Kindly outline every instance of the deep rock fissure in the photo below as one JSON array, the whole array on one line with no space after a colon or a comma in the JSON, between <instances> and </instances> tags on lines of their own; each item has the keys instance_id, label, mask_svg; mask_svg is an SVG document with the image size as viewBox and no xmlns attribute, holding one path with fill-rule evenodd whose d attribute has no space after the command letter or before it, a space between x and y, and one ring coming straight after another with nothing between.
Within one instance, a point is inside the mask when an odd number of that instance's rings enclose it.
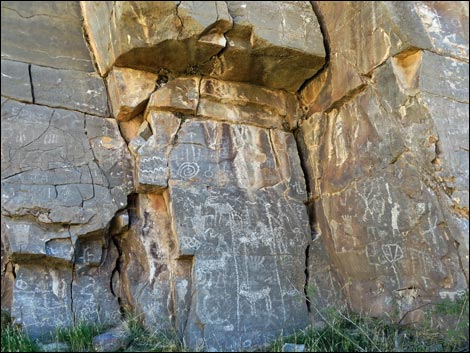
<instances>
[{"instance_id":1,"label":"deep rock fissure","mask_svg":"<svg viewBox=\"0 0 470 353\"><path fill-rule=\"evenodd\" d=\"M33 86L31 70L31 64L29 64L28 67L28 71L30 83L31 94L32 98L32 104L36 104L35 103L34 86Z\"/></svg>"},{"instance_id":2,"label":"deep rock fissure","mask_svg":"<svg viewBox=\"0 0 470 353\"><path fill-rule=\"evenodd\" d=\"M70 303L70 309L71 319L75 326L77 323L77 321L74 310L74 300L73 289L74 277L76 276L76 272L75 268L76 264L75 263L75 259L73 259L72 262L71 279L69 287ZM74 252L74 258L75 256L75 250Z\"/></svg>"},{"instance_id":3,"label":"deep rock fissure","mask_svg":"<svg viewBox=\"0 0 470 353\"><path fill-rule=\"evenodd\" d=\"M326 70L329 65L330 60L331 50L328 38L328 32L327 32L325 20L318 8L318 6L315 1L309 1L313 11L317 19L323 39L323 44L325 51L325 59L324 63L320 69L311 77L306 79L302 84L297 91L298 96L308 84L314 81L318 77Z\"/></svg>"}]
</instances>

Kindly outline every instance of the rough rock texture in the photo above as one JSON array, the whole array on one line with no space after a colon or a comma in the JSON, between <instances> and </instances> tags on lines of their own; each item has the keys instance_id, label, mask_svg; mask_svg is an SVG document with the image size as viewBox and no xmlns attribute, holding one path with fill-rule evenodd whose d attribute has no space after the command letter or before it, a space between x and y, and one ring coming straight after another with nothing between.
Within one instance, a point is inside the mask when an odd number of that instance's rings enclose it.
<instances>
[{"instance_id":1,"label":"rough rock texture","mask_svg":"<svg viewBox=\"0 0 470 353\"><path fill-rule=\"evenodd\" d=\"M2 142L1 305L33 336L46 335L59 325L70 326L82 321L108 323L116 327L127 312L135 313L153 331L175 330L190 348L211 351L251 350L308 324L321 324L323 308L347 305L355 311L376 316L388 315L404 324L421 320L426 305L446 296L455 298L468 287L468 150L468 2L189 2L86 2L2 2ZM110 334L102 341L121 346L121 341ZM301 350L298 345L284 350Z\"/></svg>"},{"instance_id":2,"label":"rough rock texture","mask_svg":"<svg viewBox=\"0 0 470 353\"><path fill-rule=\"evenodd\" d=\"M105 85L102 80L98 75L71 70L61 70L30 65L32 91L34 92L34 103L41 105L46 105L52 107L58 107L68 109L75 110L94 115L108 117L108 108Z\"/></svg>"},{"instance_id":3,"label":"rough rock texture","mask_svg":"<svg viewBox=\"0 0 470 353\"><path fill-rule=\"evenodd\" d=\"M94 71L90 55L82 35L80 6L78 1L62 1L58 2L50 1L2 1L1 6L1 39L2 43L1 50L1 58L60 69L76 70L90 72Z\"/></svg>"},{"instance_id":4,"label":"rough rock texture","mask_svg":"<svg viewBox=\"0 0 470 353\"><path fill-rule=\"evenodd\" d=\"M7 97L31 103L33 100L32 91L30 81L30 73L29 71L30 65L19 62L7 60L1 60L1 77L2 97Z\"/></svg>"},{"instance_id":5,"label":"rough rock texture","mask_svg":"<svg viewBox=\"0 0 470 353\"><path fill-rule=\"evenodd\" d=\"M100 352L112 352L127 348L132 339L131 333L127 324L123 323L117 327L112 328L112 329L93 338L93 347L95 351Z\"/></svg>"},{"instance_id":6,"label":"rough rock texture","mask_svg":"<svg viewBox=\"0 0 470 353\"><path fill-rule=\"evenodd\" d=\"M292 132L269 128L282 116L260 116L265 127L231 124L217 120L236 121L247 106L253 112L279 109L286 116L286 110L297 111L292 106L281 104L295 98L284 93L231 82L212 80L204 89L198 77L173 79L153 94L148 104L144 121L129 146L137 160L135 180L138 192L149 195L138 195L138 223L128 232L118 237L124 253L132 254L122 267L117 285L123 297L144 313L147 325L160 328L173 322L190 347L204 346L208 350L227 350L234 351L269 342L282 331L287 332L307 325L307 314L304 294L304 252L311 235L304 203L307 195L295 141ZM213 107L210 115L198 114L204 92L227 101L226 105Z\"/></svg>"},{"instance_id":7,"label":"rough rock texture","mask_svg":"<svg viewBox=\"0 0 470 353\"><path fill-rule=\"evenodd\" d=\"M330 60L327 67L301 91L301 97L307 116L299 131L303 157L309 181L311 210L315 212L317 227L350 306L355 310L378 316L398 309L399 319L406 314L403 323L418 320L423 310L413 310L440 297L455 297L468 287L468 69L468 3L410 2L371 2L365 3L333 2L316 2L315 6L329 44ZM310 282L315 285L316 275L310 272ZM312 251L309 258L315 258L317 253Z\"/></svg>"},{"instance_id":8,"label":"rough rock texture","mask_svg":"<svg viewBox=\"0 0 470 353\"><path fill-rule=\"evenodd\" d=\"M112 313L104 304L110 275L103 273L105 268L99 266L109 256L104 232L116 212L127 205L127 195L132 187L130 156L120 135L115 120L86 116L82 113L10 101L5 101L2 106L2 166L2 241L8 250L9 256L15 263L16 277L33 287L27 290L16 282L13 297L13 312L19 321L31 326L31 334L52 328L48 326L41 326L41 320L36 320L35 316L54 321L54 317L49 314L51 309L61 311L58 306L46 304L49 299L44 300L44 307L29 297L36 287L35 277L42 273L41 263L57 262L68 268L66 278L62 269L58 270L60 275L50 277L50 282L44 282L43 295L58 296L47 290L48 286L57 286L65 280L67 291L61 292L70 305L72 295L75 305L88 299L91 311L87 314L84 307L80 307L80 313L68 310L66 315L95 315L97 311L93 305L100 307L104 316ZM21 308L23 304L32 306L26 322L22 315L29 311ZM71 294L70 289L73 263L76 275ZM28 270L22 279L22 263ZM30 262L38 262L31 270L28 266ZM119 310L116 303L114 311ZM111 259L108 268L113 265ZM95 276L96 270L101 275Z\"/></svg>"},{"instance_id":9,"label":"rough rock texture","mask_svg":"<svg viewBox=\"0 0 470 353\"><path fill-rule=\"evenodd\" d=\"M10 308L16 323L23 324L31 336L47 334L58 326L68 326L81 320L93 322L113 322L120 317L120 306L109 285L119 254L108 233L109 224L118 210L127 207L127 196L132 190L132 159L115 120L109 119L105 86L100 76L86 71L92 71L90 56L82 36L79 4L75 2L37 3L2 2L2 107L1 111L2 131L1 151L2 205L2 307Z\"/></svg>"},{"instance_id":10,"label":"rough rock texture","mask_svg":"<svg viewBox=\"0 0 470 353\"><path fill-rule=\"evenodd\" d=\"M101 75L107 75L113 65L155 72L162 69L189 74L201 73L226 80L248 82L276 89L283 89L294 92L323 65L325 54L320 28L312 8L308 2L232 2L212 1L198 2L188 1L174 2L164 1L156 3L148 2L91 2L81 2L86 32L90 40L90 45Z\"/></svg>"},{"instance_id":11,"label":"rough rock texture","mask_svg":"<svg viewBox=\"0 0 470 353\"><path fill-rule=\"evenodd\" d=\"M155 89L157 82L157 75L147 72L124 68L114 68L107 77L107 82L113 115L117 121L128 121L143 111L150 95Z\"/></svg>"}]
</instances>

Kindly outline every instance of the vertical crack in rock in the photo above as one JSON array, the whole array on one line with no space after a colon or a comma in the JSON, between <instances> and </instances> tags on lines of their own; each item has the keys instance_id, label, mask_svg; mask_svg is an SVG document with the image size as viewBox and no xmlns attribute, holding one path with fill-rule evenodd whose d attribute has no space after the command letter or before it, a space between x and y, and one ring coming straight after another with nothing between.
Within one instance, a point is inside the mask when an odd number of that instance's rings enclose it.
<instances>
[{"instance_id":1,"label":"vertical crack in rock","mask_svg":"<svg viewBox=\"0 0 470 353\"><path fill-rule=\"evenodd\" d=\"M29 64L28 67L28 71L30 83L31 94L32 98L32 103L35 104L35 100L34 89L32 79L31 68L31 64Z\"/></svg>"},{"instance_id":2,"label":"vertical crack in rock","mask_svg":"<svg viewBox=\"0 0 470 353\"><path fill-rule=\"evenodd\" d=\"M112 294L117 299L122 317L123 318L130 314L135 312L136 304L130 289L130 283L127 270L130 262L130 250L127 245L128 237L128 232L134 231L138 218L136 211L136 194L130 194L127 199L127 207L117 213L110 226L109 233L110 239L116 247L118 254L116 259L115 266L111 272L110 281L110 289ZM128 219L128 224L127 226L120 220L127 215Z\"/></svg>"},{"instance_id":3,"label":"vertical crack in rock","mask_svg":"<svg viewBox=\"0 0 470 353\"><path fill-rule=\"evenodd\" d=\"M310 262L309 255L311 243L314 239L313 221L315 218L314 210L313 206L309 207L308 205L309 201L307 201L306 204L307 212L309 220L309 225L311 233L310 237L309 242L305 250L305 268L304 272L305 276L304 290L304 294L306 299L306 304L308 312L311 313L311 306L312 298L310 298L310 294L308 292L310 276L309 270L309 266ZM301 150L306 147L305 146L298 129L294 130L294 136L296 143L297 151L299 156L300 164L305 181L306 189L308 197L309 199L311 195L312 186L310 185L310 181L315 179L309 177L309 176L306 164L306 158Z\"/></svg>"},{"instance_id":4,"label":"vertical crack in rock","mask_svg":"<svg viewBox=\"0 0 470 353\"><path fill-rule=\"evenodd\" d=\"M467 285L467 289L470 288L469 282L468 275L465 270L465 269L459 249L460 245L460 243L456 240L454 238L453 244L456 250L459 262L460 270L461 270L463 274Z\"/></svg>"},{"instance_id":5,"label":"vertical crack in rock","mask_svg":"<svg viewBox=\"0 0 470 353\"><path fill-rule=\"evenodd\" d=\"M168 235L170 241L173 245L170 249L169 259L170 269L170 282L171 290L170 305L173 317L172 320L173 326L179 333L181 337L185 337L189 321L191 310L194 310L193 305L193 296L196 294L193 285L193 273L195 256L191 255L179 255L180 249L179 239L175 227L175 216L172 211L171 202L167 188L162 194L166 207L166 214L170 224ZM176 144L177 135L183 123L181 121L172 143ZM185 279L187 282L185 286Z\"/></svg>"},{"instance_id":6,"label":"vertical crack in rock","mask_svg":"<svg viewBox=\"0 0 470 353\"><path fill-rule=\"evenodd\" d=\"M179 6L181 5L181 1L178 1L178 2L175 7L175 14L180 22L180 27L179 32L177 36L177 38L178 40L181 36L184 30L184 24L182 19L179 14Z\"/></svg>"},{"instance_id":7,"label":"vertical crack in rock","mask_svg":"<svg viewBox=\"0 0 470 353\"><path fill-rule=\"evenodd\" d=\"M70 225L67 226L67 231L69 235L70 241L73 251L73 253L71 261L71 278L69 287L70 303L70 314L71 322L75 325L77 324L75 316L74 307L74 303L73 288L74 278L76 274L75 265L76 267L76 252L75 241L73 236L70 231Z\"/></svg>"},{"instance_id":8,"label":"vertical crack in rock","mask_svg":"<svg viewBox=\"0 0 470 353\"><path fill-rule=\"evenodd\" d=\"M96 61L95 51L93 50L93 46L91 45L91 41L88 33L85 28L85 21L83 15L83 11L80 11L80 22L82 35L87 49L88 49L95 72L99 74L100 72L97 60ZM102 81L106 84L106 79Z\"/></svg>"},{"instance_id":9,"label":"vertical crack in rock","mask_svg":"<svg viewBox=\"0 0 470 353\"><path fill-rule=\"evenodd\" d=\"M73 289L74 277L76 276L75 265L75 259L73 259L72 264L72 273L71 277L69 293L70 295L70 307L71 319L74 325L78 324L77 323L74 310L74 302Z\"/></svg>"},{"instance_id":10,"label":"vertical crack in rock","mask_svg":"<svg viewBox=\"0 0 470 353\"><path fill-rule=\"evenodd\" d=\"M308 313L312 313L311 306L311 300L310 296L308 292L308 284L310 279L309 268L309 258L310 244L306 246L305 253L305 271L304 269L305 276L304 293L306 300L306 304Z\"/></svg>"},{"instance_id":11,"label":"vertical crack in rock","mask_svg":"<svg viewBox=\"0 0 470 353\"><path fill-rule=\"evenodd\" d=\"M313 12L314 12L318 22L323 39L323 44L325 51L325 60L323 66L311 77L306 79L296 92L298 96L306 86L324 72L328 66L330 61L331 48L330 47L328 33L326 27L325 20L323 16L319 10L315 0L308 2L311 4Z\"/></svg>"}]
</instances>

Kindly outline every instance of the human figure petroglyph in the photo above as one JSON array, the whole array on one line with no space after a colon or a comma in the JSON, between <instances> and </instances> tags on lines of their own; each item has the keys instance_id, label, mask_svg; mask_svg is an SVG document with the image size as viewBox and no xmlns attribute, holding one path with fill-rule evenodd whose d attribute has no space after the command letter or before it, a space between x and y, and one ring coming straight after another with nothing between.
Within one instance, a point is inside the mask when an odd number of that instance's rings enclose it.
<instances>
[{"instance_id":1,"label":"human figure petroglyph","mask_svg":"<svg viewBox=\"0 0 470 353\"><path fill-rule=\"evenodd\" d=\"M393 272L394 272L398 287L399 285L400 287L400 282L396 267L396 263L400 260L404 258L404 255L403 250L400 245L396 244L382 244L381 248L386 260L391 264Z\"/></svg>"}]
</instances>

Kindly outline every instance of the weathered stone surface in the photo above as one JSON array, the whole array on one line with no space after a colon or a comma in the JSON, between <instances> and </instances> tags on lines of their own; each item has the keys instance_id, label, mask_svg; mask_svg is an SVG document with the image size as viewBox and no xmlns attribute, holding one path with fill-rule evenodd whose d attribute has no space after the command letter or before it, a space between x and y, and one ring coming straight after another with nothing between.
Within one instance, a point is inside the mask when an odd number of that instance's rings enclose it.
<instances>
[{"instance_id":1,"label":"weathered stone surface","mask_svg":"<svg viewBox=\"0 0 470 353\"><path fill-rule=\"evenodd\" d=\"M122 136L128 145L130 141L136 137L139 129L143 121L144 121L143 114L141 114L136 116L136 117L129 121L123 121L119 122L119 126Z\"/></svg>"},{"instance_id":2,"label":"weathered stone surface","mask_svg":"<svg viewBox=\"0 0 470 353\"><path fill-rule=\"evenodd\" d=\"M314 327L324 324L324 310L327 308L336 308L340 309L345 307L345 297L341 290L341 284L339 280L338 270L334 262L331 261L328 252L321 234L312 233L313 238L310 242L306 261L308 274L306 295L308 296L311 324ZM313 208L310 204L310 213L313 213ZM317 223L311 228L318 228Z\"/></svg>"},{"instance_id":3,"label":"weathered stone surface","mask_svg":"<svg viewBox=\"0 0 470 353\"><path fill-rule=\"evenodd\" d=\"M6 229L3 233L11 260L20 261L33 255L42 255L59 260L63 260L71 264L73 258L74 250L72 242L70 238L70 234L67 227L57 227L51 230L29 221L25 221L11 220L6 217L3 221L3 225Z\"/></svg>"},{"instance_id":4,"label":"weathered stone surface","mask_svg":"<svg viewBox=\"0 0 470 353\"><path fill-rule=\"evenodd\" d=\"M42 336L61 326L67 327L71 325L73 321L71 314L70 284L72 279L72 267L61 267L59 268L42 263L43 264L23 265L15 265L15 271L16 275L13 301L11 315L16 319L15 323L22 325L29 336L36 337Z\"/></svg>"},{"instance_id":5,"label":"weathered stone surface","mask_svg":"<svg viewBox=\"0 0 470 353\"><path fill-rule=\"evenodd\" d=\"M170 329L172 320L184 320L183 316L174 317L172 303L173 282L177 276L182 276L175 269L173 252L175 247L167 205L163 195L155 194L141 194L134 200L132 218L135 222L128 232L115 237L124 256L119 271L113 275L113 291L120 300L121 304L124 308L132 308L143 320L147 328L151 330L159 330Z\"/></svg>"},{"instance_id":6,"label":"weathered stone surface","mask_svg":"<svg viewBox=\"0 0 470 353\"><path fill-rule=\"evenodd\" d=\"M78 70L89 72L93 71L93 65L82 34L80 8L78 1L66 1L58 2L48 1L44 2L30 1L3 1L1 5L1 55L2 59L10 59L34 64L62 69Z\"/></svg>"},{"instance_id":7,"label":"weathered stone surface","mask_svg":"<svg viewBox=\"0 0 470 353\"><path fill-rule=\"evenodd\" d=\"M31 75L35 98L35 102L38 104L75 110L94 115L108 117L108 110L106 93L106 89L104 84L100 77L95 74L69 70L61 70L36 66L31 66Z\"/></svg>"},{"instance_id":8,"label":"weathered stone surface","mask_svg":"<svg viewBox=\"0 0 470 353\"><path fill-rule=\"evenodd\" d=\"M250 196L236 190L227 189L223 191L213 188L211 193L203 193L202 187L194 190L172 187L171 192L173 211L183 223L178 225L177 234L182 245L183 254L195 254L195 258L191 290L193 294L188 322L184 333L189 346L197 346L203 338L208 350L239 350L247 347L266 343L282 330L286 332L306 325L305 300L302 293L304 277L300 270L304 264L300 256L304 250L304 230L293 226L301 223L303 205L291 208L288 216L285 211L288 206L285 202L280 202L271 209L267 205L273 204L272 197L280 198L275 192L262 198L262 193ZM259 200L259 204L247 206L237 217L237 210L243 210L243 205L253 199ZM207 229L204 236L197 236L200 228ZM246 212L253 212L260 210L251 219ZM224 293L225 295L211 295L211 293ZM275 280L274 286L268 278ZM190 205L194 205L193 213ZM268 212L267 217L263 212Z\"/></svg>"},{"instance_id":9,"label":"weathered stone surface","mask_svg":"<svg viewBox=\"0 0 470 353\"><path fill-rule=\"evenodd\" d=\"M302 92L303 104L309 108L309 114L324 111L344 97L350 96L354 89L366 83L367 77L373 69L380 65L393 55L418 48L425 49L468 61L468 4L461 2L452 5L426 2L313 2L326 27L326 34L330 50L330 63L321 76L310 82Z\"/></svg>"},{"instance_id":10,"label":"weathered stone surface","mask_svg":"<svg viewBox=\"0 0 470 353\"><path fill-rule=\"evenodd\" d=\"M271 128L291 130L297 126L297 121L301 113L299 109L297 100L294 95L281 91L275 91L243 83L229 82L212 79L203 79L201 83L199 103L196 115L211 119L227 121L233 123L251 124L267 128Z\"/></svg>"},{"instance_id":11,"label":"weathered stone surface","mask_svg":"<svg viewBox=\"0 0 470 353\"><path fill-rule=\"evenodd\" d=\"M169 156L172 146L175 142L176 134L182 121L173 113L169 112L158 112L152 111L146 116L150 124L145 121L142 126L142 131L146 125L149 131L146 136L144 131L131 141L130 145L135 152L136 160L136 169L135 184L137 192L153 192L161 190L168 187L169 171Z\"/></svg>"},{"instance_id":12,"label":"weathered stone surface","mask_svg":"<svg viewBox=\"0 0 470 353\"><path fill-rule=\"evenodd\" d=\"M184 1L177 4L172 2L142 3L81 2L85 27L101 75L105 75L115 65L157 72L162 68L170 71L189 74L196 73L205 74L227 80L249 82L277 89L283 89L294 92L323 65L325 54L321 32L313 10L308 2L261 2L257 3L208 1L203 3Z\"/></svg>"},{"instance_id":13,"label":"weathered stone surface","mask_svg":"<svg viewBox=\"0 0 470 353\"><path fill-rule=\"evenodd\" d=\"M457 293L465 288L468 269L468 255L455 246L454 240L464 248L467 243L468 215L453 212L444 200L453 195L454 191L445 186L445 178L438 176L446 171L462 177L449 178L466 194L465 188L458 180L469 182L465 164L460 168L446 167L456 158L464 158L454 151L460 147L467 148L468 114L453 97L466 98L458 86L451 88L452 77L460 77L466 65L430 53L418 54L410 52L390 60L375 71L372 80L373 84L329 113L313 115L303 123L301 129L306 146L306 164L311 184L317 218L326 247L343 283L348 283L345 292L355 310L368 312L379 316L396 306L402 313L449 293ZM435 67L439 64L446 67L439 84L432 84L427 65ZM460 126L461 141L450 143L446 136L451 125ZM450 162L437 162L444 153ZM441 124L445 114L451 123ZM445 94L448 98L438 98L434 94Z\"/></svg>"},{"instance_id":14,"label":"weathered stone surface","mask_svg":"<svg viewBox=\"0 0 470 353\"><path fill-rule=\"evenodd\" d=\"M390 12L391 17L405 37L409 45L433 51L445 56L460 58L468 62L469 56L469 50L468 46L469 36L468 22L469 12L469 7L468 3L463 1L455 2L451 5L440 2L430 2L417 1L413 2L383 2L386 7Z\"/></svg>"},{"instance_id":15,"label":"weathered stone surface","mask_svg":"<svg viewBox=\"0 0 470 353\"><path fill-rule=\"evenodd\" d=\"M46 334L58 325L68 326L75 320L110 322L120 315L118 302L109 290L109 281L118 256L117 251L110 246L104 232L117 211L127 205L127 196L132 189L131 163L129 153L119 133L116 121L82 114L78 112L20 103L6 99L2 106L2 244L9 260L24 271L24 278L17 275L12 293L12 315L18 323L22 323L32 335ZM18 278L28 283L25 288L18 284ZM37 282L33 278L44 278L44 282ZM37 292L41 295L35 299L32 295ZM66 286L65 292L60 292L62 286Z\"/></svg>"},{"instance_id":16,"label":"weathered stone surface","mask_svg":"<svg viewBox=\"0 0 470 353\"><path fill-rule=\"evenodd\" d=\"M7 60L1 60L1 95L5 97L11 98L31 103L33 101L30 80L29 69L29 65L24 63Z\"/></svg>"},{"instance_id":17,"label":"weathered stone surface","mask_svg":"<svg viewBox=\"0 0 470 353\"><path fill-rule=\"evenodd\" d=\"M158 75L147 72L124 68L115 67L107 76L107 83L113 116L119 121L128 121L143 111L150 95L155 89L157 79Z\"/></svg>"},{"instance_id":18,"label":"weathered stone surface","mask_svg":"<svg viewBox=\"0 0 470 353\"><path fill-rule=\"evenodd\" d=\"M145 114L147 118L150 111L170 111L215 120L254 125L266 128L293 130L296 126L301 114L298 102L295 95L277 90L271 90L243 83L222 81L214 79L208 79L196 77L190 78L176 78L152 94Z\"/></svg>"},{"instance_id":19,"label":"weathered stone surface","mask_svg":"<svg viewBox=\"0 0 470 353\"><path fill-rule=\"evenodd\" d=\"M98 352L112 352L116 351L120 349L126 349L130 342L131 342L132 336L129 329L125 323L124 323L110 330L93 338L93 348Z\"/></svg>"},{"instance_id":20,"label":"weathered stone surface","mask_svg":"<svg viewBox=\"0 0 470 353\"><path fill-rule=\"evenodd\" d=\"M210 75L224 80L249 82L275 89L283 89L294 92L301 86L306 79L311 77L323 66L325 54L322 37L315 13L308 2L252 2L228 1L228 8L234 22L233 28L226 33L227 41L227 47L220 55L214 58L209 65Z\"/></svg>"},{"instance_id":21,"label":"weathered stone surface","mask_svg":"<svg viewBox=\"0 0 470 353\"><path fill-rule=\"evenodd\" d=\"M302 202L306 196L304 180L299 168L299 160L290 147L295 142L291 134L276 130L268 131L255 127L214 122L185 121L178 133L178 144L171 150L169 187L173 227L177 236L179 253L183 256L194 256L191 283L192 300L184 336L191 347L195 347L204 340L207 350L237 350L268 342L282 330L287 331L304 326L306 322L305 299L303 295L304 276L302 272L304 252L309 235L306 209ZM220 296L209 293L227 293ZM275 285L267 278L273 278Z\"/></svg>"},{"instance_id":22,"label":"weathered stone surface","mask_svg":"<svg viewBox=\"0 0 470 353\"><path fill-rule=\"evenodd\" d=\"M162 67L172 71L183 72L198 64L205 62L224 48L223 34L230 28L232 22L227 10L226 2L214 1L201 3L197 2L185 2L178 3L167 1L161 2L142 2L138 3L116 2L81 2L85 28L90 39L90 43L100 72L103 76L114 65L146 70L157 70Z\"/></svg>"},{"instance_id":23,"label":"weathered stone surface","mask_svg":"<svg viewBox=\"0 0 470 353\"><path fill-rule=\"evenodd\" d=\"M5 224L2 221L1 226L0 252L1 258L1 267L0 271L1 277L1 285L0 289L1 297L1 306L2 310L11 311L13 296L13 290L15 277L14 274L14 264L9 258L8 244L6 238L4 235Z\"/></svg>"},{"instance_id":24,"label":"weathered stone surface","mask_svg":"<svg viewBox=\"0 0 470 353\"><path fill-rule=\"evenodd\" d=\"M286 332L306 325L307 321L303 291L305 280L303 272L305 250L310 232L304 202L308 197L293 134L279 130L268 130L248 125L234 125L212 121L182 120L172 113L155 109L171 109L181 112L187 104L181 104L188 96L188 79L173 80L160 90L168 90L158 102L174 99L171 103L156 107L150 101L146 119L130 146L136 157L136 178L140 192L160 192L168 188L163 197L159 195L139 196L140 222L125 235L119 237L119 245L127 255L119 276L113 278L113 287L124 300L144 313L146 323L151 327L163 328L172 321L191 348L203 344L207 349L237 350L269 342L282 330ZM259 88L250 90L248 86L219 82L217 91L206 90L220 101L231 99L235 104L264 106L269 104L269 94L273 97L272 110L284 115L298 108L289 95ZM185 112L194 113L197 102ZM192 87L197 88L195 79L189 79ZM273 286L268 278L274 278L277 284ZM237 282L229 279L237 273ZM173 310L167 305L172 302Z\"/></svg>"},{"instance_id":25,"label":"weathered stone surface","mask_svg":"<svg viewBox=\"0 0 470 353\"><path fill-rule=\"evenodd\" d=\"M136 313L150 330L176 329L189 347L215 351L251 350L309 323L320 326L324 307L349 305L353 310L377 316L394 313L403 324L423 318L421 307L443 297L457 298L468 286L468 147L468 2L313 2L314 12L309 2L82 2L86 39L100 75L107 78L108 93L102 80L92 72L76 2L48 3L2 2L2 202L1 247L2 305L12 308L14 322L23 323L32 337L47 334L59 325L69 326L82 321L116 323L126 312ZM108 333L102 342L117 343L104 349L123 349L118 336ZM115 119L108 119L107 92ZM322 37L316 16L322 23Z\"/></svg>"},{"instance_id":26,"label":"weathered stone surface","mask_svg":"<svg viewBox=\"0 0 470 353\"><path fill-rule=\"evenodd\" d=\"M199 100L199 91L200 77L192 77L190 78L178 78L169 82L163 87L157 90L151 97L147 107L147 112L153 110L168 110L195 115Z\"/></svg>"},{"instance_id":27,"label":"weathered stone surface","mask_svg":"<svg viewBox=\"0 0 470 353\"><path fill-rule=\"evenodd\" d=\"M115 121L91 116L86 117L81 113L8 101L2 108L2 126L5 133L2 137L2 214L9 216L21 216L30 215L36 217L39 222L46 223L86 224L93 218L90 224L90 231L105 228L118 209L125 206L127 194L132 188L129 155L120 135ZM76 232L81 232L82 227L78 227Z\"/></svg>"},{"instance_id":28,"label":"weathered stone surface","mask_svg":"<svg viewBox=\"0 0 470 353\"><path fill-rule=\"evenodd\" d=\"M118 299L110 287L110 279L114 272L119 256L117 249L109 237L104 237L102 233L84 238L80 238L75 245L76 250L75 254L74 271L74 277L71 283L72 310L74 322L89 322L96 323L113 324L120 319L121 315Z\"/></svg>"},{"instance_id":29,"label":"weathered stone surface","mask_svg":"<svg viewBox=\"0 0 470 353\"><path fill-rule=\"evenodd\" d=\"M129 226L129 215L127 210L122 211L118 212L114 218L111 224L110 231L111 235L117 235L123 232L128 230Z\"/></svg>"}]
</instances>

